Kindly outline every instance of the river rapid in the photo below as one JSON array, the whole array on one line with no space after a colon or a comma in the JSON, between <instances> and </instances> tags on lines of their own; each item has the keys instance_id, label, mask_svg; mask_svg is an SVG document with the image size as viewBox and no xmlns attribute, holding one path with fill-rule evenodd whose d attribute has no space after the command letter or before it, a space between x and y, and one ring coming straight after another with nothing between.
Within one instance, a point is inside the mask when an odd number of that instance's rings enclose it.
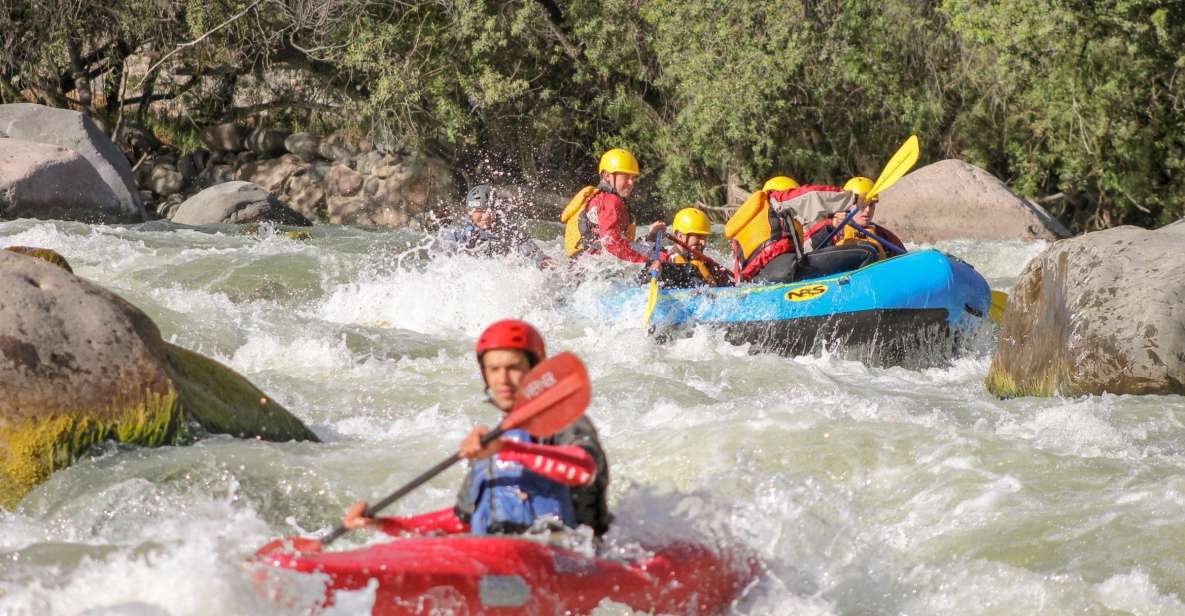
<instances>
[{"instance_id":1,"label":"river rapid","mask_svg":"<svg viewBox=\"0 0 1185 616\"><path fill-rule=\"evenodd\" d=\"M0 612L7 614L208 614L305 613L318 594L316 579L292 580L304 597L283 609L259 595L243 560L278 535L323 533L355 499L376 499L451 453L472 425L497 421L495 409L484 404L471 346L477 334L496 318L523 317L543 330L550 351L573 350L590 366L594 393L590 410L612 464L611 502L617 521L610 540L621 545L659 535L741 547L758 555L763 575L735 605L738 614L1185 614L1185 398L1150 395L997 401L983 387L993 345L988 339L954 362L929 369L875 368L835 355L793 358L750 354L707 329L661 346L648 339L636 314L589 316L584 308L615 283L597 278L576 288L522 261L429 256L427 236L414 232L318 225L308 241L295 241L269 228L252 237L235 230L179 230L163 222L119 228L24 220L0 223L0 244L48 247L63 253L78 274L113 290L152 316L166 339L216 358L243 374L306 422L325 443L273 443L217 437L190 446L147 449L107 446L36 488L11 512L0 511ZM954 242L937 246L974 264L996 289L1007 289L1043 243ZM392 515L448 507L462 471L454 469L392 507ZM374 593L363 590L344 599L332 613L365 613ZM382 541L355 533L341 545ZM542 227L536 237L556 238L557 227ZM546 252L560 257L558 241L545 241ZM620 614L620 606L602 605L605 614Z\"/></svg>"}]
</instances>

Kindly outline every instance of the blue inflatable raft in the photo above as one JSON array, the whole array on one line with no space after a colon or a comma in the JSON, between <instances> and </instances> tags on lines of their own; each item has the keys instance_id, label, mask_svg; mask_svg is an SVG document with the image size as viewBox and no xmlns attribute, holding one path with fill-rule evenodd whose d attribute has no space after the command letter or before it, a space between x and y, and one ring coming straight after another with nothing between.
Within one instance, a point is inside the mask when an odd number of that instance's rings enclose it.
<instances>
[{"instance_id":1,"label":"blue inflatable raft","mask_svg":"<svg viewBox=\"0 0 1185 616\"><path fill-rule=\"evenodd\" d=\"M891 258L851 272L787 284L762 285L754 284L735 287L661 290L650 324L657 336L666 337L699 324L723 328L729 341L738 344L749 343L754 351L800 356L822 349L856 348L861 359L890 364L912 363L909 359L938 348L946 357L961 335L978 329L987 320L991 290L985 279L969 264L943 252L927 249ZM634 314L633 305L646 306L648 288L634 289L606 298L605 308L620 314Z\"/></svg>"}]
</instances>

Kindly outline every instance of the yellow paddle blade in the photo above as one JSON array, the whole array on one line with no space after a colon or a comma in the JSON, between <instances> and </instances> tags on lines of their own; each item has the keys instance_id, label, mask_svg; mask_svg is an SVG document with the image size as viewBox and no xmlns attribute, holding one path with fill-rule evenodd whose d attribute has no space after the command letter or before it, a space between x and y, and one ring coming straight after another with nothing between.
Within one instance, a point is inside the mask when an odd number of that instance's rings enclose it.
<instances>
[{"instance_id":1,"label":"yellow paddle blade","mask_svg":"<svg viewBox=\"0 0 1185 616\"><path fill-rule=\"evenodd\" d=\"M1001 291L991 290L991 299L989 311L989 318L994 322L1000 322L1004 313L1008 300L1008 293Z\"/></svg>"},{"instance_id":2,"label":"yellow paddle blade","mask_svg":"<svg viewBox=\"0 0 1185 616\"><path fill-rule=\"evenodd\" d=\"M869 201L873 200L877 194L893 185L912 168L918 159L920 151L919 141L917 135L911 135L893 156L884 168L874 184L865 197Z\"/></svg>"},{"instance_id":3,"label":"yellow paddle blade","mask_svg":"<svg viewBox=\"0 0 1185 616\"><path fill-rule=\"evenodd\" d=\"M647 307L644 318L644 326L648 328L650 323L651 317L656 305L659 293L659 285L658 287L657 277L652 276L649 289L649 294Z\"/></svg>"}]
</instances>

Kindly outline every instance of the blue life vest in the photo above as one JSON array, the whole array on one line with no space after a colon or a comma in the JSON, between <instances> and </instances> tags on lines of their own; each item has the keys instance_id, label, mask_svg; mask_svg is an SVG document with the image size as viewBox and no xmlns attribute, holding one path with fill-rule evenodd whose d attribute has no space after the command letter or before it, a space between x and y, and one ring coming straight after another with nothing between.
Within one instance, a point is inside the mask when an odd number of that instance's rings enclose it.
<instances>
[{"instance_id":1,"label":"blue life vest","mask_svg":"<svg viewBox=\"0 0 1185 616\"><path fill-rule=\"evenodd\" d=\"M572 528L576 527L575 516L569 487L526 469L519 463L498 461L496 454L489 458L476 461L471 468L470 497L475 506L470 522L471 532L475 534L516 533L525 531L539 518L550 515ZM522 442L532 442L530 435L524 430L508 430L503 437Z\"/></svg>"}]
</instances>

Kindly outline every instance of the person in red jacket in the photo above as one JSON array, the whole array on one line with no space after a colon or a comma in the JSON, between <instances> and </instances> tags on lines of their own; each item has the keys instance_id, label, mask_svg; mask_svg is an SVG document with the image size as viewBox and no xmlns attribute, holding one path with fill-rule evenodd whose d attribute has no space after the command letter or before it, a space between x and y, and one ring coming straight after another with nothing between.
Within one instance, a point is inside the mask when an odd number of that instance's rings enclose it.
<instances>
[{"instance_id":1,"label":"person in red jacket","mask_svg":"<svg viewBox=\"0 0 1185 616\"><path fill-rule=\"evenodd\" d=\"M608 531L611 520L607 505L608 463L591 420L584 416L552 437L535 442L526 434L504 436L483 448L479 439L490 430L485 425L474 428L460 444L459 455L474 462L454 506L417 516L365 518L366 501L356 502L345 514L342 523L347 529L374 528L392 535L436 533L519 533L541 522L572 527L588 525L598 537ZM519 320L503 320L490 325L477 340L476 354L490 402L504 413L511 411L520 381L546 354L543 339L531 325ZM502 493L510 494L509 506L494 506Z\"/></svg>"},{"instance_id":2,"label":"person in red jacket","mask_svg":"<svg viewBox=\"0 0 1185 616\"><path fill-rule=\"evenodd\" d=\"M648 263L654 259L646 245L635 245L636 223L626 204L634 189L635 182L640 170L637 159L628 151L618 147L603 153L598 166L600 181L596 187L586 186L574 196L565 209L561 219L565 224L565 253L573 259L583 254L596 254L606 252L622 260L634 263ZM646 241L651 244L666 227L665 222L657 221L648 226ZM659 260L666 261L665 253Z\"/></svg>"}]
</instances>

